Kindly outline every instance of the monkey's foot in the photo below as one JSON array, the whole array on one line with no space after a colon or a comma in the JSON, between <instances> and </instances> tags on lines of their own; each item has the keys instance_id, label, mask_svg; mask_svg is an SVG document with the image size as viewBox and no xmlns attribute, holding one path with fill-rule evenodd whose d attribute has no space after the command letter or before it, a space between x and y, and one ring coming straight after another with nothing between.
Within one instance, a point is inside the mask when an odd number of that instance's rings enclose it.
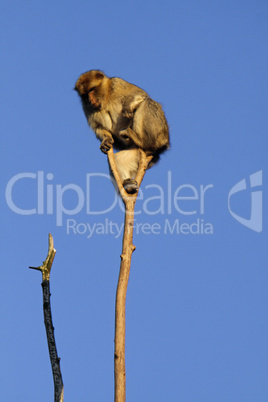
<instances>
[{"instance_id":1,"label":"monkey's foot","mask_svg":"<svg viewBox=\"0 0 268 402\"><path fill-rule=\"evenodd\" d=\"M129 142L130 140L129 131L128 129L124 129L124 130L119 131L120 138L122 138L125 142Z\"/></svg>"},{"instance_id":2,"label":"monkey's foot","mask_svg":"<svg viewBox=\"0 0 268 402\"><path fill-rule=\"evenodd\" d=\"M112 138L107 138L109 137L105 138L104 138L100 146L101 151L106 154L107 154L107 153L111 147L113 143L114 142Z\"/></svg>"},{"instance_id":3,"label":"monkey's foot","mask_svg":"<svg viewBox=\"0 0 268 402\"><path fill-rule=\"evenodd\" d=\"M137 181L129 178L130 179L125 179L123 183L123 186L126 192L130 194L135 194L138 190L138 185Z\"/></svg>"}]
</instances>

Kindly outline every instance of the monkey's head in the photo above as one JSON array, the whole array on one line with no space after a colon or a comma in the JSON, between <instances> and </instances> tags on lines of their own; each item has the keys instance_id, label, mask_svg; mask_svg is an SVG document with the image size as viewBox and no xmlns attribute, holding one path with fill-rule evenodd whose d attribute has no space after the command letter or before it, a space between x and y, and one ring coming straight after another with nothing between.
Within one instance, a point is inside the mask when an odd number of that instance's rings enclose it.
<instances>
[{"instance_id":1,"label":"monkey's head","mask_svg":"<svg viewBox=\"0 0 268 402\"><path fill-rule=\"evenodd\" d=\"M86 104L94 109L100 109L103 101L104 101L104 95L107 91L107 86L109 79L102 71L98 70L90 70L79 77L76 83L74 88L78 93L83 103Z\"/></svg>"}]
</instances>

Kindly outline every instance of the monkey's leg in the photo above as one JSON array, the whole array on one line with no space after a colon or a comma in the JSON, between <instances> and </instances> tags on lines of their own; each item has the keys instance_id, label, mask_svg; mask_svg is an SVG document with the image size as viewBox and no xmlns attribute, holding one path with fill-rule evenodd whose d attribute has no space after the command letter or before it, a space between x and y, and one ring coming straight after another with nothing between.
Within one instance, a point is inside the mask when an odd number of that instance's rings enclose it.
<instances>
[{"instance_id":1,"label":"monkey's leg","mask_svg":"<svg viewBox=\"0 0 268 402\"><path fill-rule=\"evenodd\" d=\"M140 95L135 94L137 95L131 95L126 98L124 102L123 107L122 113L124 117L126 117L130 119L133 118L134 113L140 104L144 101L146 97L143 95L138 94Z\"/></svg>"}]
</instances>

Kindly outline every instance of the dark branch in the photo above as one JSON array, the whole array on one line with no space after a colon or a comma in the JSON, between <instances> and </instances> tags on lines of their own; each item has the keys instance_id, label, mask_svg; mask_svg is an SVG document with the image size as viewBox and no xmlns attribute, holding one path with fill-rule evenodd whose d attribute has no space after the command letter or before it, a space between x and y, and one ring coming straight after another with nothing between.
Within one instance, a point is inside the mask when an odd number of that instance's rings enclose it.
<instances>
[{"instance_id":1,"label":"dark branch","mask_svg":"<svg viewBox=\"0 0 268 402\"><path fill-rule=\"evenodd\" d=\"M49 234L49 248L46 260L43 262L42 266L36 267L30 267L28 268L39 270L42 272L42 279L43 301L44 322L46 330L47 339L50 359L51 363L54 385L54 402L63 402L63 396L64 388L60 366L60 358L58 357L54 333L54 329L52 321L52 317L50 301L50 283L49 279L53 261L57 250L54 249L53 238L51 234Z\"/></svg>"}]
</instances>

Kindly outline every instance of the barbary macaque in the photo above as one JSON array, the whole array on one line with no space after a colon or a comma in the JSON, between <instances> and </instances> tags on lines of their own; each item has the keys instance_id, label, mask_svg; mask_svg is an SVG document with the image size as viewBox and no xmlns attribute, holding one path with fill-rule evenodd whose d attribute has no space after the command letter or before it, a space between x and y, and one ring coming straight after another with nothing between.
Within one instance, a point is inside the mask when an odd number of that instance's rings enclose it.
<instances>
[{"instance_id":1,"label":"barbary macaque","mask_svg":"<svg viewBox=\"0 0 268 402\"><path fill-rule=\"evenodd\" d=\"M137 191L137 183L135 179L139 164L139 147L153 158L149 166L150 167L158 161L160 154L169 148L169 128L163 111L161 105L149 97L149 95L142 89L122 79L115 77L109 78L101 70L90 70L80 76L75 85L75 89L80 96L84 112L86 116L88 123L95 133L97 137L101 142L100 149L106 154L112 145L119 152L115 153L115 159L118 171L124 187L127 192L134 193Z\"/></svg>"}]
</instances>

